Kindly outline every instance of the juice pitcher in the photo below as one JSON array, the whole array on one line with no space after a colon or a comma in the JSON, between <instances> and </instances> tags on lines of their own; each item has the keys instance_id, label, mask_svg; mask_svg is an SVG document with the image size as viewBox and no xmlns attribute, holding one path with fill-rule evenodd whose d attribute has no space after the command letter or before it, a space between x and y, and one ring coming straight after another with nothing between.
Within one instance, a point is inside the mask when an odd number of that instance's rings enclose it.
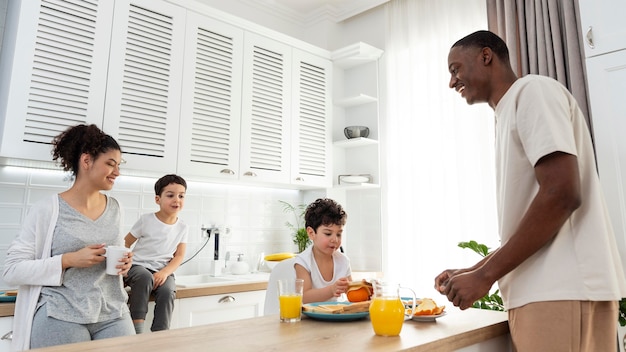
<instances>
[{"instance_id":1,"label":"juice pitcher","mask_svg":"<svg viewBox=\"0 0 626 352\"><path fill-rule=\"evenodd\" d=\"M372 326L376 335L385 336L399 336L404 320L411 318L411 313L407 313L404 304L401 299L400 290L411 292L412 307L410 312L414 312L416 307L416 297L414 291L409 288L402 287L399 285L377 280L373 282L374 293L369 310Z\"/></svg>"}]
</instances>

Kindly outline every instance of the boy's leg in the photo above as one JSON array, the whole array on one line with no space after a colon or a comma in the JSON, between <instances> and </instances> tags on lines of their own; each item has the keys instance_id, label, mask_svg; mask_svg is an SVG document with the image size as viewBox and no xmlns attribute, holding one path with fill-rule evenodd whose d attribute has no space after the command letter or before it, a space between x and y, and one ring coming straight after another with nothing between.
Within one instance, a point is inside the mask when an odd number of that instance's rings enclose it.
<instances>
[{"instance_id":1,"label":"boy's leg","mask_svg":"<svg viewBox=\"0 0 626 352\"><path fill-rule=\"evenodd\" d=\"M143 333L143 324L148 311L148 305L149 299L153 286L153 275L151 271L139 265L133 265L124 279L125 284L131 287L131 291L129 297L129 306L132 319L137 333Z\"/></svg>"},{"instance_id":2,"label":"boy's leg","mask_svg":"<svg viewBox=\"0 0 626 352\"><path fill-rule=\"evenodd\" d=\"M176 295L176 286L174 276L170 275L167 279L164 284L154 290L155 303L154 316L151 331L169 330L172 314L174 307L174 302Z\"/></svg>"}]
</instances>

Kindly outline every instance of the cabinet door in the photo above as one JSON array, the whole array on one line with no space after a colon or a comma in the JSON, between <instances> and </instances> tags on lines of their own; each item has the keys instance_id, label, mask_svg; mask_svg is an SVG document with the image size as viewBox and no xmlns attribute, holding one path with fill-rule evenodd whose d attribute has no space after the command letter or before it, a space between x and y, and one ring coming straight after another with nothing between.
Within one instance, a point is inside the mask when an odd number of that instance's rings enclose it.
<instances>
[{"instance_id":1,"label":"cabinet door","mask_svg":"<svg viewBox=\"0 0 626 352\"><path fill-rule=\"evenodd\" d=\"M626 118L626 106L623 102L626 88L626 50L587 59L588 86L589 90L595 146L600 179L605 195L623 263L626 267Z\"/></svg>"},{"instance_id":2,"label":"cabinet door","mask_svg":"<svg viewBox=\"0 0 626 352\"><path fill-rule=\"evenodd\" d=\"M190 12L188 15L185 53L179 148L179 172L184 175L197 175L214 178L238 179L239 170L242 68L243 54L243 30Z\"/></svg>"},{"instance_id":3,"label":"cabinet door","mask_svg":"<svg viewBox=\"0 0 626 352\"><path fill-rule=\"evenodd\" d=\"M216 323L262 316L265 296L265 290L260 291L254 291L205 296L181 299L179 306L179 327L188 327Z\"/></svg>"},{"instance_id":4,"label":"cabinet door","mask_svg":"<svg viewBox=\"0 0 626 352\"><path fill-rule=\"evenodd\" d=\"M331 117L332 111L331 90L330 85L332 81L332 64L330 60L309 54L300 50L294 49L293 54L293 83L294 99L292 117L291 172L291 183L300 186L332 187L331 130L332 122Z\"/></svg>"},{"instance_id":5,"label":"cabinet door","mask_svg":"<svg viewBox=\"0 0 626 352\"><path fill-rule=\"evenodd\" d=\"M0 318L0 337L4 337L12 331L13 319L14 318L11 316ZM0 342L0 352L12 351L11 346L11 339L2 339Z\"/></svg>"},{"instance_id":6,"label":"cabinet door","mask_svg":"<svg viewBox=\"0 0 626 352\"><path fill-rule=\"evenodd\" d=\"M176 168L181 87L186 9L162 1L146 0L117 0L115 4L114 22L112 36L104 125L104 130L116 138L122 147L123 157L128 163L126 167L130 169L169 172L174 172Z\"/></svg>"},{"instance_id":7,"label":"cabinet door","mask_svg":"<svg viewBox=\"0 0 626 352\"><path fill-rule=\"evenodd\" d=\"M623 18L626 8L626 1L622 0L579 0L579 5L581 21L581 27L585 49L586 58L626 48L626 23Z\"/></svg>"},{"instance_id":8,"label":"cabinet door","mask_svg":"<svg viewBox=\"0 0 626 352\"><path fill-rule=\"evenodd\" d=\"M276 41L246 31L244 42L244 54L242 102L241 148L240 163L240 180L254 182L267 182L283 184L288 184L290 175L289 162L289 147L291 112L291 47Z\"/></svg>"},{"instance_id":9,"label":"cabinet door","mask_svg":"<svg viewBox=\"0 0 626 352\"><path fill-rule=\"evenodd\" d=\"M80 123L102 125L113 3L112 1L76 1L70 2L46 0L14 1L8 9L0 68L0 117L2 132L0 154L5 157L50 161L50 145L52 138L69 127Z\"/></svg>"}]
</instances>

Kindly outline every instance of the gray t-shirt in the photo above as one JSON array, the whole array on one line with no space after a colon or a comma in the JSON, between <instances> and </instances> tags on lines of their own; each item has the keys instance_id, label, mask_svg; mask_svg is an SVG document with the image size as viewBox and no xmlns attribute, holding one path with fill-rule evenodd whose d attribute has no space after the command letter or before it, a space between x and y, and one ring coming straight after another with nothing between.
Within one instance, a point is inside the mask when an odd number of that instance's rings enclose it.
<instances>
[{"instance_id":1,"label":"gray t-shirt","mask_svg":"<svg viewBox=\"0 0 626 352\"><path fill-rule=\"evenodd\" d=\"M43 286L39 305L45 304L49 316L60 320L82 324L101 322L121 317L123 313L128 312L127 302L128 296L123 287L122 277L118 275L106 275L105 270L105 262L86 268L69 268L64 271L62 286ZM80 213L59 197L59 217L54 230L52 245L52 256L76 251L88 245L104 243L108 245L123 245L123 236L119 228L120 220L120 208L118 202L113 198L107 196L107 204L104 212L98 219L92 220Z\"/></svg>"}]
</instances>

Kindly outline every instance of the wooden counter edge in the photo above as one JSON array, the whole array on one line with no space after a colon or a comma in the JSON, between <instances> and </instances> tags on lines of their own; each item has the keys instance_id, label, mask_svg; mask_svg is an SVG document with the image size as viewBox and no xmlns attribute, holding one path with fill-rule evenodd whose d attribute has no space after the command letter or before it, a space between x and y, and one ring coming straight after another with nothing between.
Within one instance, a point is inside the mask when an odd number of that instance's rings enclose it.
<instances>
[{"instance_id":1,"label":"wooden counter edge","mask_svg":"<svg viewBox=\"0 0 626 352\"><path fill-rule=\"evenodd\" d=\"M267 282L254 282L250 283L246 283L208 287L188 288L177 287L176 299L187 298L198 297L210 295L214 295L253 291L266 290L267 286ZM11 302L6 302L4 303L0 303L0 317L10 317L14 315L15 303Z\"/></svg>"}]
</instances>

